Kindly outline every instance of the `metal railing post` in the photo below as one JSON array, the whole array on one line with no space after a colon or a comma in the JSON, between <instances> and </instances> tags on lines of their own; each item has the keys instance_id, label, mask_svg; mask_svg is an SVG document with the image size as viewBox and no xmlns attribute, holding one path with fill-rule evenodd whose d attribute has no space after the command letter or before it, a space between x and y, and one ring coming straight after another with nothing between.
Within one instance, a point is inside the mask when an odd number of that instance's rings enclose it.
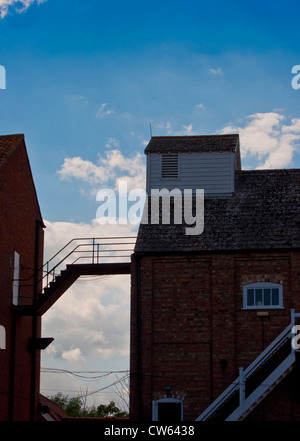
<instances>
[{"instance_id":1,"label":"metal railing post","mask_svg":"<svg viewBox=\"0 0 300 441\"><path fill-rule=\"evenodd\" d=\"M242 412L244 407L245 395L245 383L244 372L244 368L240 367L239 370L239 397L240 411Z\"/></svg>"},{"instance_id":2,"label":"metal railing post","mask_svg":"<svg viewBox=\"0 0 300 441\"><path fill-rule=\"evenodd\" d=\"M294 327L295 323L295 309L291 309L291 322L292 328Z\"/></svg>"},{"instance_id":3,"label":"metal railing post","mask_svg":"<svg viewBox=\"0 0 300 441\"><path fill-rule=\"evenodd\" d=\"M291 309L291 342L292 352L294 355L297 349L297 351L299 350L299 346L298 339L296 339L296 335L298 334L298 330L299 326L296 326L295 318L298 317L300 317L300 314L299 313L295 313L295 309Z\"/></svg>"},{"instance_id":4,"label":"metal railing post","mask_svg":"<svg viewBox=\"0 0 300 441\"><path fill-rule=\"evenodd\" d=\"M49 280L49 261L47 261L47 275L46 282L46 286L48 286Z\"/></svg>"}]
</instances>

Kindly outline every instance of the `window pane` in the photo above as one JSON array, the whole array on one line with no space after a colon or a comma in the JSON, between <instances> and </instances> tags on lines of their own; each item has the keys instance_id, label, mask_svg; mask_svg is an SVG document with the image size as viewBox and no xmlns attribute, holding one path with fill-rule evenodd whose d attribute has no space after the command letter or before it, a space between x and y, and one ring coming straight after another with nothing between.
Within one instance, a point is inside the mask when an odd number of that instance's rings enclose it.
<instances>
[{"instance_id":1,"label":"window pane","mask_svg":"<svg viewBox=\"0 0 300 441\"><path fill-rule=\"evenodd\" d=\"M271 290L269 289L264 289L264 305L271 305Z\"/></svg>"},{"instance_id":2,"label":"window pane","mask_svg":"<svg viewBox=\"0 0 300 441\"><path fill-rule=\"evenodd\" d=\"M262 304L262 289L256 289L255 292L255 300L256 300L255 304L259 306L263 305Z\"/></svg>"},{"instance_id":3,"label":"window pane","mask_svg":"<svg viewBox=\"0 0 300 441\"><path fill-rule=\"evenodd\" d=\"M279 305L279 289L277 288L273 288L272 291L272 305Z\"/></svg>"},{"instance_id":4,"label":"window pane","mask_svg":"<svg viewBox=\"0 0 300 441\"><path fill-rule=\"evenodd\" d=\"M247 292L247 306L254 306L254 289L248 289Z\"/></svg>"},{"instance_id":5,"label":"window pane","mask_svg":"<svg viewBox=\"0 0 300 441\"><path fill-rule=\"evenodd\" d=\"M158 403L158 421L163 422L176 422L181 421L181 403L174 402L171 402L167 403Z\"/></svg>"}]
</instances>

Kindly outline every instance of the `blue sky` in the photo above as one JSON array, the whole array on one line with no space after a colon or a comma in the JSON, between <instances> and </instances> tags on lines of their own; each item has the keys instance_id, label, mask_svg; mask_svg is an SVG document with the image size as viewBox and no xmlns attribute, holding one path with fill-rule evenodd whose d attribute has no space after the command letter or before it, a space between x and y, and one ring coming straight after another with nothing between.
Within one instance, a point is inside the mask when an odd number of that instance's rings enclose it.
<instances>
[{"instance_id":1,"label":"blue sky","mask_svg":"<svg viewBox=\"0 0 300 441\"><path fill-rule=\"evenodd\" d=\"M266 113L278 109L287 118L298 117L299 92L291 87L291 67L299 63L298 24L300 4L295 1L280 2L196 1L112 1L47 0L38 5L34 2L24 13L17 13L13 5L0 23L1 42L0 62L7 70L7 89L0 94L1 134L25 132L27 144L43 215L50 221L63 220L90 221L95 213L93 203L84 198L79 202L87 207L84 218L78 207L78 187L59 180L56 174L66 157L77 156L95 162L110 138L117 139L121 151L127 156L143 151L145 141L149 140L151 121L153 135L167 135L172 124L171 133L183 133L192 124L193 134L217 133L226 125L245 126L245 117L259 112ZM107 114L97 118L97 113L104 103Z\"/></svg>"},{"instance_id":2,"label":"blue sky","mask_svg":"<svg viewBox=\"0 0 300 441\"><path fill-rule=\"evenodd\" d=\"M299 113L300 91L291 88L292 66L300 64L299 33L300 2L295 0L279 1L236 1L166 0L141 1L64 0L24 1L0 0L0 64L6 68L6 90L0 90L0 134L24 133L42 213L47 222L46 243L47 256L63 245L65 240L75 234L90 235L100 231L93 222L97 208L95 196L97 189L109 186L114 187L118 178L127 177L133 185L144 185L144 149L150 137L150 122L153 135L208 134L240 132L243 168L299 168L300 117ZM85 353L79 342L73 344L71 336L69 340L57 345L46 361L50 365L64 366L66 361L98 366L96 352ZM121 347L106 357L106 367L121 368L128 365L128 358ZM53 332L59 328L54 322L56 312L46 322L46 331ZM124 317L125 304L118 311L128 338L128 318ZM106 295L98 292L94 285L91 289L101 306ZM132 231L115 228L106 231L115 235ZM107 327L102 332L107 345L112 345ZM79 355L77 360L62 354Z\"/></svg>"}]
</instances>

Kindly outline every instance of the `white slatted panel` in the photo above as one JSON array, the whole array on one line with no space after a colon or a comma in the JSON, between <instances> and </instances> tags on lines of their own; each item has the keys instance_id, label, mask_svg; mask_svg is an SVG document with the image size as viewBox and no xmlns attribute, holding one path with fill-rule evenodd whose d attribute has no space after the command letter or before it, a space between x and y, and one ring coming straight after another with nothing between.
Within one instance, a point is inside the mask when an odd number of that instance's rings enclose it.
<instances>
[{"instance_id":1,"label":"white slatted panel","mask_svg":"<svg viewBox=\"0 0 300 441\"><path fill-rule=\"evenodd\" d=\"M161 163L161 177L164 178L178 178L178 174L179 162L178 154L162 154Z\"/></svg>"},{"instance_id":2,"label":"white slatted panel","mask_svg":"<svg viewBox=\"0 0 300 441\"><path fill-rule=\"evenodd\" d=\"M234 153L230 152L203 153L193 152L192 153L180 152L181 153L159 154L156 153L147 155L147 190L164 188L171 189L175 188L184 189L204 189L206 194L231 194L234 190Z\"/></svg>"}]
</instances>

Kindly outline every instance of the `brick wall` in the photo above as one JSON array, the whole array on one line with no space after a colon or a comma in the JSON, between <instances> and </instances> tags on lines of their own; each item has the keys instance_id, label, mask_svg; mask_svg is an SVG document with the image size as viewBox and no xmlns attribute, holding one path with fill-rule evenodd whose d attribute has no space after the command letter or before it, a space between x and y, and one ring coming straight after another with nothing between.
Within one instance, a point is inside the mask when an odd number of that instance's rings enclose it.
<instances>
[{"instance_id":1,"label":"brick wall","mask_svg":"<svg viewBox=\"0 0 300 441\"><path fill-rule=\"evenodd\" d=\"M14 265L14 252L17 251L21 257L21 270L20 277L25 280L33 275L35 264L36 221L41 221L41 219L24 142L15 149L6 162L0 169L0 250L0 297L1 301L0 316L0 324L6 328L6 350L0 349L0 420L7 420L12 417L17 420L28 420L30 416L31 358L32 353L29 348L29 340L32 335L32 317L15 317L12 313L12 289ZM20 287L19 304L31 304L33 297L33 278L23 282ZM43 248L43 231L41 226L38 233L40 237L39 254L39 265L42 266ZM38 400L39 386L39 355L37 362L36 390ZM40 324L38 320L38 332L40 335Z\"/></svg>"},{"instance_id":2,"label":"brick wall","mask_svg":"<svg viewBox=\"0 0 300 441\"><path fill-rule=\"evenodd\" d=\"M246 368L261 352L290 322L290 308L300 311L299 283L300 265L300 257L298 252L255 252L200 254L152 255L134 256L132 267L132 292L131 349L131 418L135 420L139 419L152 420L152 401L166 396L166 387L170 387L170 395L184 400L184 420L194 420L238 375L238 367ZM263 281L282 283L284 309L270 309L267 317L259 317L256 310L243 310L243 284ZM270 395L268 403L269 412L263 415L271 415L272 400ZM138 273L138 261L141 269ZM141 351L140 358L138 351L139 346Z\"/></svg>"}]
</instances>

